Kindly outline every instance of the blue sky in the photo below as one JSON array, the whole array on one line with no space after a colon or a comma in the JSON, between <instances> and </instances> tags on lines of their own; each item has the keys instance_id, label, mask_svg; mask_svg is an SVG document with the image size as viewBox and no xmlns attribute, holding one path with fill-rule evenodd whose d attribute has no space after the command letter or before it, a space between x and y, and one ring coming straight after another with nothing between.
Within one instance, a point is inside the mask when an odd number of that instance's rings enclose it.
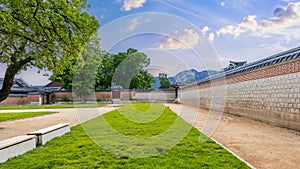
<instances>
[{"instance_id":1,"label":"blue sky","mask_svg":"<svg viewBox=\"0 0 300 169\"><path fill-rule=\"evenodd\" d=\"M109 50L109 52L116 53L121 51L125 51L128 47L133 47L144 52L150 57L153 62L149 70L155 74L160 71L164 71L171 75L185 69L194 68L198 70L209 69L218 69L227 65L230 60L237 61L244 61L252 62L269 56L285 50L300 46L300 1L290 0L87 0L91 7L88 12L96 17L101 25L100 32L101 43L105 46L109 38L104 36L113 36L116 38L126 36L121 33L115 34L116 31L111 29L112 23L119 22L118 29L134 32L146 25L149 32L151 26L157 30L165 24L172 21L167 19L161 24L150 19L138 17L146 12L156 12L162 14L167 14L178 17L194 25L191 26L179 23L174 26L174 30L170 29L170 32L163 34L155 34L147 33L129 36L122 39ZM203 36L215 51L215 56L214 60L206 59L207 55L203 49L200 50L201 56L193 53L193 49L198 47L201 43ZM18 77L22 76L27 81L32 84L43 84L47 83L47 77L32 78L35 70L21 73ZM218 66L210 67L208 62L212 62ZM107 33L109 27L112 31ZM117 21L122 20L128 22ZM104 30L105 34L101 31Z\"/></svg>"},{"instance_id":2,"label":"blue sky","mask_svg":"<svg viewBox=\"0 0 300 169\"><path fill-rule=\"evenodd\" d=\"M197 0L116 0L112 1L108 0L88 0L91 5L89 12L97 17L102 27L109 25L112 22L120 18L134 14L141 14L145 12L155 12L171 14L181 18L194 25L198 31L190 28L180 28L176 29L177 33L170 32L170 35L174 36L183 42L197 39L197 34L202 34L211 44L215 50L219 64L215 69L226 66L230 60L237 61L245 61L252 62L288 49L300 46L300 1L284 0ZM126 50L127 47L134 47L147 53L150 58L159 55L157 49L162 50L161 59L163 54L171 53L174 57L185 61L185 66L172 71L165 70L171 75L185 68L194 68L198 70L205 69L210 69L203 63L197 62L191 55L190 50L181 48L176 40L166 41L167 37L145 34L138 37L130 37L131 39L117 45L110 52L114 53ZM120 28L125 27L129 28L134 24L136 28L144 23L137 23L146 21L133 16L127 20L133 24L120 24ZM193 45L199 45L199 42L188 44L193 50ZM149 52L149 48L155 48L154 52ZM162 66L163 67L168 67L169 63ZM158 27L162 25L154 23ZM102 43L107 43L103 40Z\"/></svg>"}]
</instances>

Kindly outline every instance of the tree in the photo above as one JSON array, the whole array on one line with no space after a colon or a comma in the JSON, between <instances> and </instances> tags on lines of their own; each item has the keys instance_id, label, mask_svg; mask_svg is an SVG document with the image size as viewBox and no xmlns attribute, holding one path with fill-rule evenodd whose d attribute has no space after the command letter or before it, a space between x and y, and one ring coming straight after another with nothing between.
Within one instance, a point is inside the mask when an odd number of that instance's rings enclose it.
<instances>
[{"instance_id":1,"label":"tree","mask_svg":"<svg viewBox=\"0 0 300 169\"><path fill-rule=\"evenodd\" d=\"M113 75L115 70L117 66L122 60L122 59L117 60L118 55L111 55L107 53L108 54L104 55L101 63L99 66L96 79L96 88L97 90L102 89L110 89L111 84Z\"/></svg>"},{"instance_id":2,"label":"tree","mask_svg":"<svg viewBox=\"0 0 300 169\"><path fill-rule=\"evenodd\" d=\"M99 46L91 45L93 46L87 45L87 48L84 49L82 53L87 53L79 56L78 62L72 60L73 66L67 67L64 72L60 72L54 71L52 76L51 76L50 80L54 81L58 81L63 83L62 87L68 91L75 91L77 95L84 97L88 95L95 89L97 90L102 89L110 89L112 83L115 83L121 85L126 88L145 89L151 89L151 83L154 82L154 77L143 68L147 67L150 63L150 59L144 54L134 49L129 49L125 52L121 52L117 54L112 55L104 51L100 51ZM98 43L101 40L97 39Z\"/></svg>"},{"instance_id":3,"label":"tree","mask_svg":"<svg viewBox=\"0 0 300 169\"><path fill-rule=\"evenodd\" d=\"M125 52L121 52L117 54L113 55L107 55L103 57L102 63L98 69L97 80L97 89L110 89L111 85L114 84L120 85L125 88L140 88L147 89L151 88L151 84L154 80L153 76L143 69L145 68L150 64L150 60L145 53L139 52L135 49L130 48Z\"/></svg>"},{"instance_id":4,"label":"tree","mask_svg":"<svg viewBox=\"0 0 300 169\"><path fill-rule=\"evenodd\" d=\"M25 70L29 67L36 67L40 70L43 70L61 72L65 71L65 68L69 68L77 58L83 47L88 40L97 30L99 25L95 17L91 16L84 12L87 8L86 0L53 0L49 1L41 0L28 0L20 2L19 0L0 0L0 58L0 62L7 64L7 68L5 73L3 85L0 91L0 101L4 100L8 97L13 81L15 75L21 70Z\"/></svg>"},{"instance_id":5,"label":"tree","mask_svg":"<svg viewBox=\"0 0 300 169\"><path fill-rule=\"evenodd\" d=\"M170 88L171 87L170 82L168 78L166 73L159 73L160 87L161 89L166 88Z\"/></svg>"},{"instance_id":6,"label":"tree","mask_svg":"<svg viewBox=\"0 0 300 169\"><path fill-rule=\"evenodd\" d=\"M130 87L128 88L133 89L150 89L152 88L151 83L154 83L155 81L154 77L150 73L145 70L140 70L134 77L131 81L130 83Z\"/></svg>"},{"instance_id":7,"label":"tree","mask_svg":"<svg viewBox=\"0 0 300 169\"><path fill-rule=\"evenodd\" d=\"M57 82L61 82L62 84L62 86L61 87L67 91L72 91L73 74L74 68L76 64L76 60L70 60L71 66L66 67L65 66L64 71L58 71L54 70L52 75L50 76L49 80Z\"/></svg>"},{"instance_id":8,"label":"tree","mask_svg":"<svg viewBox=\"0 0 300 169\"><path fill-rule=\"evenodd\" d=\"M72 60L72 65L73 66L66 68L64 72L58 72L54 71L52 76L49 80L62 82L62 88L68 91L73 91L80 100L83 101L95 90L95 80L96 74L98 67L101 62L101 60L103 53L100 49L100 39L96 33L88 41L86 45L80 53L77 61Z\"/></svg>"}]
</instances>

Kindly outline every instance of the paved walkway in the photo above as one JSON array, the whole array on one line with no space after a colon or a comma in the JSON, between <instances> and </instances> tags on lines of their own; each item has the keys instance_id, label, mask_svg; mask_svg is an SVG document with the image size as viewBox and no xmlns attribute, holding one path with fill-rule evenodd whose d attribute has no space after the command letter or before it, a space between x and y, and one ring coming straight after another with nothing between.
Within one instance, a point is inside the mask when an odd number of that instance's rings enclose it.
<instances>
[{"instance_id":1,"label":"paved walkway","mask_svg":"<svg viewBox=\"0 0 300 169\"><path fill-rule=\"evenodd\" d=\"M218 118L219 123L216 129L212 134L211 137L252 165L257 168L274 169L293 169L300 168L300 132L277 127L273 126L246 118L234 116L226 114L222 114L222 118ZM193 125L202 132L209 113L209 111L205 109L198 109L193 107L187 106L182 107L181 105L171 104L167 104L173 111L180 115L183 112L198 112L196 123Z\"/></svg>"},{"instance_id":2,"label":"paved walkway","mask_svg":"<svg viewBox=\"0 0 300 169\"><path fill-rule=\"evenodd\" d=\"M93 108L70 109L46 109L24 110L1 110L0 113L7 112L27 112L50 111L58 112L58 113L47 115L30 118L8 121L0 122L0 141L16 136L21 135L25 135L29 132L37 130L61 123L70 123L71 127L85 121L96 117L110 111L116 109L111 106L103 106L105 107Z\"/></svg>"}]
</instances>

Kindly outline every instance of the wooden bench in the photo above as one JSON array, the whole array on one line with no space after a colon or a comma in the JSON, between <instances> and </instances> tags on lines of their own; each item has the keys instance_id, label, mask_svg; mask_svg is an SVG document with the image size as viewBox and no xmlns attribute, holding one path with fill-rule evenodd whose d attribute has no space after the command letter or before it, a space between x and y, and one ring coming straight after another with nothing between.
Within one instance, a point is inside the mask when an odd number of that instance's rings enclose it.
<instances>
[{"instance_id":1,"label":"wooden bench","mask_svg":"<svg viewBox=\"0 0 300 169\"><path fill-rule=\"evenodd\" d=\"M43 145L50 140L56 137L61 136L70 131L70 127L68 123L62 123L64 124L59 124L51 126L50 127L39 130L32 132L31 132L26 135L35 135L37 137L37 141L36 144L39 145Z\"/></svg>"},{"instance_id":2,"label":"wooden bench","mask_svg":"<svg viewBox=\"0 0 300 169\"><path fill-rule=\"evenodd\" d=\"M11 138L6 140L0 141L0 161L1 163L6 161L10 158L23 154L35 148L36 148L36 136L22 135L23 136L19 136Z\"/></svg>"}]
</instances>

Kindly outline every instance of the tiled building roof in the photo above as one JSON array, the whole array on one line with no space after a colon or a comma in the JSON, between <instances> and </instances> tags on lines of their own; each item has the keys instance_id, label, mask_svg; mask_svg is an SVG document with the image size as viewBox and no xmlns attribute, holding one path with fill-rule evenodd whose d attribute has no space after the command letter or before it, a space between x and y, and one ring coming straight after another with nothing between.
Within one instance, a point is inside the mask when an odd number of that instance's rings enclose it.
<instances>
[{"instance_id":1,"label":"tiled building roof","mask_svg":"<svg viewBox=\"0 0 300 169\"><path fill-rule=\"evenodd\" d=\"M11 89L10 94L9 96L16 97L24 97L29 95L30 94L43 94L45 92L43 88L39 87L31 86L21 78L15 78L14 81L13 85ZM4 78L0 78L0 88L2 88L4 80Z\"/></svg>"}]
</instances>

